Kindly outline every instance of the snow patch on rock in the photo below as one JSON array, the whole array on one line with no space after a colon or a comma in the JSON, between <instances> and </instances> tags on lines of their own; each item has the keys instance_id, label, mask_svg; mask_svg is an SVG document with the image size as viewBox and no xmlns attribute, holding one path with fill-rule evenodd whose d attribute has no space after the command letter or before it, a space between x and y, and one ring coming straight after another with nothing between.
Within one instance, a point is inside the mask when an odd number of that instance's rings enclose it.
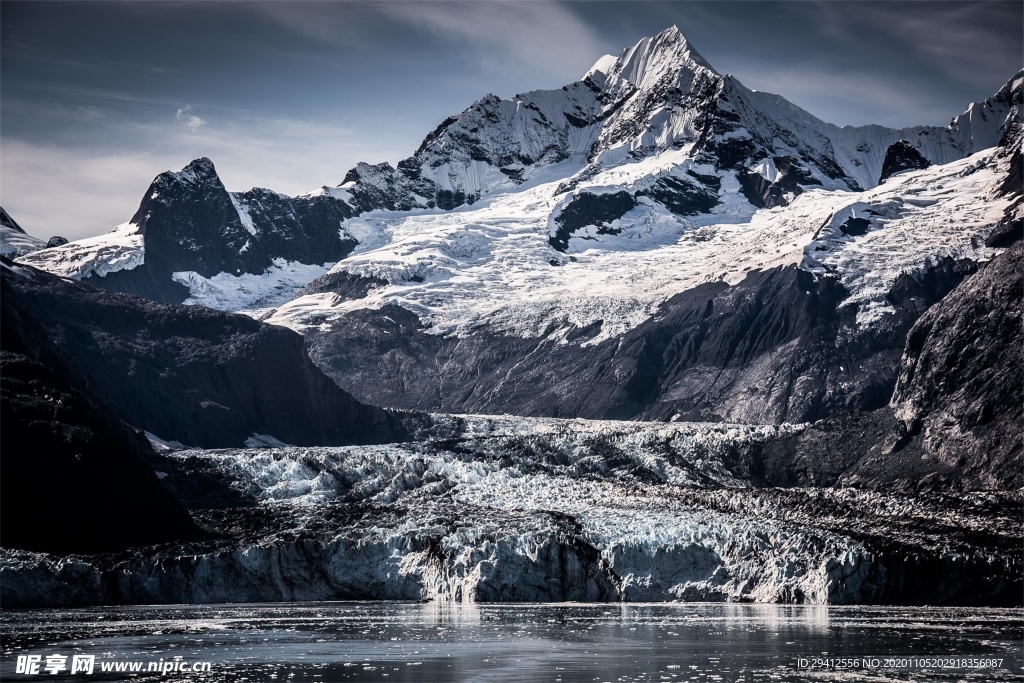
<instances>
[{"instance_id":1,"label":"snow patch on rock","mask_svg":"<svg viewBox=\"0 0 1024 683\"><path fill-rule=\"evenodd\" d=\"M886 183L859 195L836 211L814 240L806 246L802 266L818 275L836 275L850 295L846 302L858 305L857 323L868 326L895 311L886 298L900 273L919 274L944 257L986 261L1003 250L985 247L985 238L1003 217L1013 198L991 196L1002 177L991 149L949 164L899 174ZM862 221L857 230L850 230L851 221Z\"/></svg>"},{"instance_id":2,"label":"snow patch on rock","mask_svg":"<svg viewBox=\"0 0 1024 683\"><path fill-rule=\"evenodd\" d=\"M183 303L205 306L219 310L243 313L258 317L270 309L291 299L304 287L317 278L329 271L333 264L327 263L320 265L302 263L279 258L263 273L258 275L246 273L239 274L221 273L208 278L192 271L176 272L172 274L173 280L188 287L191 296Z\"/></svg>"},{"instance_id":3,"label":"snow patch on rock","mask_svg":"<svg viewBox=\"0 0 1024 683\"><path fill-rule=\"evenodd\" d=\"M12 259L43 249L47 246L46 241L31 236L23 232L16 230L5 225L0 225L0 255Z\"/></svg>"},{"instance_id":4,"label":"snow patch on rock","mask_svg":"<svg viewBox=\"0 0 1024 683\"><path fill-rule=\"evenodd\" d=\"M888 311L885 296L902 271L916 272L943 255L984 260L996 252L983 246L984 238L1002 217L1007 199L986 200L1003 176L990 149L962 160L902 175L865 193L808 188L785 207L757 210L742 196L735 175L723 174L718 205L708 214L678 216L645 198L604 233L590 227L572 236L567 254L556 252L548 242L555 217L571 196L554 180L454 211L371 212L345 222L345 231L360 239L360 246L331 270L387 281L363 300L347 301L321 294L299 297L275 310L266 320L301 330L333 323L349 311L395 303L419 315L432 333L468 336L482 325L500 333L527 338L555 335L601 322L601 333L581 343L594 344L646 322L669 297L707 282L739 283L749 272L796 264L819 275L839 278L859 308L858 324L871 325ZM687 160L685 150L671 151L605 169L580 182L574 192L636 191L639 184L663 174L707 170ZM857 206L869 209L870 229L863 235L847 235L838 228Z\"/></svg>"}]
</instances>

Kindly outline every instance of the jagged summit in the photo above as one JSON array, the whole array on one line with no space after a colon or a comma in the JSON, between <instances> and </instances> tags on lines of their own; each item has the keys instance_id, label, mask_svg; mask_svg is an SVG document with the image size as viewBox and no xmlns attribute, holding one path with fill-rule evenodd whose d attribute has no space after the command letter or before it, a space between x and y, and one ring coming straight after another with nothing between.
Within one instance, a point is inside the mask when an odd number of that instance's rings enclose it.
<instances>
[{"instance_id":1,"label":"jagged summit","mask_svg":"<svg viewBox=\"0 0 1024 683\"><path fill-rule=\"evenodd\" d=\"M759 208L783 205L809 187L858 191L877 186L887 148L898 140L906 140L930 163L947 163L996 144L1007 121L1019 107L1020 86L1012 81L991 99L975 105L946 128L926 126L896 130L879 126L840 127L821 120L781 96L747 89L736 77L718 73L675 25L652 37L646 37L617 55L603 55L580 80L556 90L534 90L506 99L487 94L461 113L447 118L426 137L414 155L400 162L397 168L361 165L348 174L344 187L357 211L372 209L450 208L516 189L555 164L575 163L558 191L575 190L581 178L589 178L608 168L683 152L708 177L735 174L745 200ZM699 196L697 201L670 199L671 208L686 212L708 210L711 196L719 194L718 182L698 187L691 175L680 179L686 196Z\"/></svg>"},{"instance_id":2,"label":"jagged summit","mask_svg":"<svg viewBox=\"0 0 1024 683\"><path fill-rule=\"evenodd\" d=\"M667 75L677 75L683 71L693 71L695 66L706 69L715 74L718 73L697 51L677 27L674 25L655 36L643 38L633 46L622 51L614 64L604 71L610 79L618 78L624 80L641 89L654 87Z\"/></svg>"},{"instance_id":3,"label":"jagged summit","mask_svg":"<svg viewBox=\"0 0 1024 683\"><path fill-rule=\"evenodd\" d=\"M1015 123L1019 125L1024 115L1022 108L1022 91L1024 91L1024 69L1020 69L993 96L978 102L973 102L959 115L953 118L947 128L949 135L962 145L980 149L994 144L993 140L998 140L1009 126Z\"/></svg>"},{"instance_id":4,"label":"jagged summit","mask_svg":"<svg viewBox=\"0 0 1024 683\"><path fill-rule=\"evenodd\" d=\"M749 224L759 210L785 208L809 192L858 192L870 190L891 173L950 163L996 145L1022 108L1020 74L990 99L971 106L948 127L924 126L897 130L875 125L841 128L821 120L778 95L748 90L737 78L717 72L674 25L598 62L583 78L558 89L529 91L506 99L488 94L431 130L413 154L396 165L358 163L338 185L291 198L265 190L228 192L209 158L197 158L180 171L161 173L147 192L133 220L111 235L56 248L27 261L61 275L93 279L97 284L167 301L187 301L236 310L278 306L350 254L358 242L360 254L373 254L374 264L349 265L371 280L431 289L431 276L450 278L441 301L462 286L461 269L493 262L537 265L541 271L523 277L526 285L548 280L551 265L572 263L573 256L609 239L608 253L624 249L656 250L698 226L710 236L729 232L712 226ZM395 212L410 219L411 239L445 223L443 255L409 242L409 255L378 254L400 230L380 213ZM648 308L627 314L614 296L608 312L597 315L606 336L648 317ZM496 219L485 211L500 206L517 220L488 237L474 233L471 224L488 225ZM465 295L474 300L480 287Z\"/></svg>"},{"instance_id":5,"label":"jagged summit","mask_svg":"<svg viewBox=\"0 0 1024 683\"><path fill-rule=\"evenodd\" d=\"M606 76L615 65L617 61L617 57L610 54L605 54L595 62L593 66L585 72L581 80L586 80L595 74L599 74Z\"/></svg>"},{"instance_id":6,"label":"jagged summit","mask_svg":"<svg viewBox=\"0 0 1024 683\"><path fill-rule=\"evenodd\" d=\"M350 252L357 242L340 230L343 221L354 214L350 206L328 192L292 198L258 187L245 192L227 192L210 158L200 156L178 171L164 171L153 180L132 219L104 235L66 244L26 257L26 263L113 290L137 294L160 302L181 303L206 286L207 279L222 275L251 278L246 288L251 300L283 301L309 281L325 273L326 267ZM262 276L275 272L297 280L282 287L276 278Z\"/></svg>"},{"instance_id":7,"label":"jagged summit","mask_svg":"<svg viewBox=\"0 0 1024 683\"><path fill-rule=\"evenodd\" d=\"M220 179L213 163L209 158L205 157L195 159L178 172L167 171L161 176L166 176L170 179L186 182L204 182L215 181L219 183Z\"/></svg>"}]
</instances>

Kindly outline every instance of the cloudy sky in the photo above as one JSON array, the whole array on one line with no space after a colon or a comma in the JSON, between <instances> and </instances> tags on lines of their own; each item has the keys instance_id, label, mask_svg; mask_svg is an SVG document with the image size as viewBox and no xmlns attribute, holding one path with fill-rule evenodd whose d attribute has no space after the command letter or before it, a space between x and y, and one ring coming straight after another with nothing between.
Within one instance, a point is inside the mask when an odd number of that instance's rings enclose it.
<instances>
[{"instance_id":1,"label":"cloudy sky","mask_svg":"<svg viewBox=\"0 0 1024 683\"><path fill-rule=\"evenodd\" d=\"M30 234L76 238L101 233L130 218L153 176L167 169L177 170L197 156L211 157L229 191L261 186L292 194L339 182L357 161L394 163L410 154L439 121L489 92L505 97L536 88L557 88L580 77L593 62L675 23L717 71L735 74L747 87L779 93L820 117L839 124L944 125L969 102L990 96L1022 65L1024 6L1021 2L573 2L244 2L4 2L0 9L0 202Z\"/></svg>"}]
</instances>

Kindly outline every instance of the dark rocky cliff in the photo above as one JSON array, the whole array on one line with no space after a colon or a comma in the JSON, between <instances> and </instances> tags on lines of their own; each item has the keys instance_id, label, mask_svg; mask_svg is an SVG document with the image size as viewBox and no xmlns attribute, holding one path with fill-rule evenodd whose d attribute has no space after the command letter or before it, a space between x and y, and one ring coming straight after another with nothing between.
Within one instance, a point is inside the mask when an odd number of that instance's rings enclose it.
<instances>
[{"instance_id":1,"label":"dark rocky cliff","mask_svg":"<svg viewBox=\"0 0 1024 683\"><path fill-rule=\"evenodd\" d=\"M890 404L871 412L839 412L800 434L777 441L747 464L747 473L755 483L771 485L847 485L891 489L1013 490L1024 486L1024 441L1020 427L1024 420L1024 350L1021 345L1022 319L1022 259L1024 244L1019 244L990 262L926 312L911 329L898 368L899 374Z\"/></svg>"},{"instance_id":2,"label":"dark rocky cliff","mask_svg":"<svg viewBox=\"0 0 1024 683\"><path fill-rule=\"evenodd\" d=\"M396 420L385 411L360 403L321 373L308 359L301 336L282 328L266 325L244 316L227 314L199 307L160 304L62 279L24 266L2 268L3 301L6 336L13 327L33 325L47 337L26 342L38 359L51 366L63 366L74 378L74 384L101 398L113 413L130 424L165 439L203 447L241 446L250 436L261 433L290 444L344 444L393 440L402 436Z\"/></svg>"},{"instance_id":3,"label":"dark rocky cliff","mask_svg":"<svg viewBox=\"0 0 1024 683\"><path fill-rule=\"evenodd\" d=\"M1024 244L1020 243L993 261L922 316L910 332L892 402L893 411L907 437L913 439L936 464L957 471L957 475L985 488L1015 488L1024 484L1024 473L1021 469L1024 446L1024 346L1022 342L1022 312L1024 297Z\"/></svg>"},{"instance_id":4,"label":"dark rocky cliff","mask_svg":"<svg viewBox=\"0 0 1024 683\"><path fill-rule=\"evenodd\" d=\"M106 289L129 293L166 303L180 303L189 296L188 287L172 279L174 272L194 272L205 278L224 272L231 275L264 273L278 258L308 264L322 264L339 260L354 248L356 241L341 234L341 222L354 214L348 205L328 195L319 195L290 198L268 190L257 188L233 195L226 190L210 160L200 157L178 172L165 172L153 180L131 221L144 236L145 262L132 269L91 276L87 282Z\"/></svg>"}]
</instances>

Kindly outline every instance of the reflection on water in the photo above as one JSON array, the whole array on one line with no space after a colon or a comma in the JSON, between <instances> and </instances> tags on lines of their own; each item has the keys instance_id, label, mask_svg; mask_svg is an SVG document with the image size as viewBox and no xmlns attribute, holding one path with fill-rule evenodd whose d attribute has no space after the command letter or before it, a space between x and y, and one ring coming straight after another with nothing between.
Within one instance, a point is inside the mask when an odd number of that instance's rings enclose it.
<instances>
[{"instance_id":1,"label":"reflection on water","mask_svg":"<svg viewBox=\"0 0 1024 683\"><path fill-rule=\"evenodd\" d=\"M248 681L563 681L690 681L1021 680L1024 613L1021 609L832 607L731 604L513 604L493 605L376 602L144 607L8 611L0 613L0 680L39 680L38 676L16 674L18 656L76 655L95 655L94 675L42 674L49 680L123 680L126 673L102 673L101 665L122 662L211 662L209 674L139 672L133 680ZM841 670L813 669L814 660L845 660ZM978 668L963 665L962 658L1002 661ZM952 668L936 669L933 657L948 665Z\"/></svg>"}]
</instances>

